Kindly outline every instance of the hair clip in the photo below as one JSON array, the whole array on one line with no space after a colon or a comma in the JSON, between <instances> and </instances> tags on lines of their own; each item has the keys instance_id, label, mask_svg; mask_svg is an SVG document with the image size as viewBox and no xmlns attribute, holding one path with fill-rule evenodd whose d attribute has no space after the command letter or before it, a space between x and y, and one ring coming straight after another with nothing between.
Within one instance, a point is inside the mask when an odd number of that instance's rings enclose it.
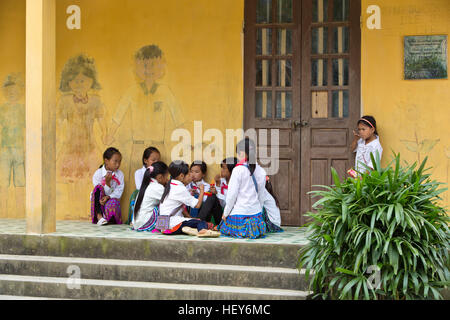
<instances>
[{"instance_id":1,"label":"hair clip","mask_svg":"<svg viewBox=\"0 0 450 320\"><path fill-rule=\"evenodd\" d=\"M266 182L269 182L270 180L269 176L266 176Z\"/></svg>"},{"instance_id":2,"label":"hair clip","mask_svg":"<svg viewBox=\"0 0 450 320\"><path fill-rule=\"evenodd\" d=\"M147 168L150 172L151 174L154 170L154 167L152 166L150 166Z\"/></svg>"}]
</instances>

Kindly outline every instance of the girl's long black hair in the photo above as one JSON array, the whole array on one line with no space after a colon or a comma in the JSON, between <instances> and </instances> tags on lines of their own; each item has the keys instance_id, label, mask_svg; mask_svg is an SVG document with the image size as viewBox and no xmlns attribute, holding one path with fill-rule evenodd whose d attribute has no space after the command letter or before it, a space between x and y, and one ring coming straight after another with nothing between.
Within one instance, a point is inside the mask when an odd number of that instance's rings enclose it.
<instances>
[{"instance_id":1,"label":"girl's long black hair","mask_svg":"<svg viewBox=\"0 0 450 320\"><path fill-rule=\"evenodd\" d=\"M365 115L367 116L363 116L358 122L357 124L359 125L360 123L365 125L366 126L370 127L370 125L366 122L367 121L371 123L374 129L374 134L378 136L377 128L376 125L376 121L374 117L369 115ZM362 119L365 119L363 120L360 120Z\"/></svg>"},{"instance_id":2,"label":"girl's long black hair","mask_svg":"<svg viewBox=\"0 0 450 320\"><path fill-rule=\"evenodd\" d=\"M103 160L108 159L106 160L111 160L111 158L115 155L113 154L117 154L121 155L120 151L117 149L113 147L109 147L108 150L107 148L103 154ZM104 161L99 167L100 169L104 165Z\"/></svg>"},{"instance_id":3,"label":"girl's long black hair","mask_svg":"<svg viewBox=\"0 0 450 320\"><path fill-rule=\"evenodd\" d=\"M224 159L221 163L226 165L229 172L230 172L230 176L237 163L238 163L238 159L235 157L231 157Z\"/></svg>"},{"instance_id":4,"label":"girl's long black hair","mask_svg":"<svg viewBox=\"0 0 450 320\"><path fill-rule=\"evenodd\" d=\"M265 188L274 199L278 208L280 208L278 197L276 195L274 191L271 183L270 180L266 180Z\"/></svg>"},{"instance_id":5,"label":"girl's long black hair","mask_svg":"<svg viewBox=\"0 0 450 320\"><path fill-rule=\"evenodd\" d=\"M149 147L145 149L143 154L142 161L142 162L145 167L145 163L144 161L150 157L152 153L156 152L156 153L160 154L160 152L157 148L153 147Z\"/></svg>"},{"instance_id":6,"label":"girl's long black hair","mask_svg":"<svg viewBox=\"0 0 450 320\"><path fill-rule=\"evenodd\" d=\"M247 159L250 171L250 175L254 175L253 174L256 168L256 147L254 141L247 137L246 137L238 143L236 149L237 153L241 152L239 151L244 151L246 155L246 159Z\"/></svg>"},{"instance_id":7,"label":"girl's long black hair","mask_svg":"<svg viewBox=\"0 0 450 320\"><path fill-rule=\"evenodd\" d=\"M166 184L164 192L161 198L160 204L161 202L162 204L169 193L170 191L172 178L173 179L177 177L181 174L187 175L189 172L189 166L183 161L173 161L169 166L168 170L170 175L170 179L168 183Z\"/></svg>"},{"instance_id":8,"label":"girl's long black hair","mask_svg":"<svg viewBox=\"0 0 450 320\"><path fill-rule=\"evenodd\" d=\"M160 161L158 162L153 163L152 168L153 166L153 170L151 173L149 169L148 168L145 172L140 190L139 191L138 197L137 197L134 209L134 214L135 218L137 217L144 197L145 192L147 188L151 181L151 178L156 178L156 176L160 174L164 175L168 172L168 168L166 164Z\"/></svg>"}]
</instances>

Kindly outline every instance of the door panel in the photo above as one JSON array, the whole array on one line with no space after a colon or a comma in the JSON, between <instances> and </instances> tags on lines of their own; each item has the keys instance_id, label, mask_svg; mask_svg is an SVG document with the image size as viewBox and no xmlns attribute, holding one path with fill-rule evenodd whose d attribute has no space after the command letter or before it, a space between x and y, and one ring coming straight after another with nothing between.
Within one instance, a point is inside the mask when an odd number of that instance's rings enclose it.
<instances>
[{"instance_id":1,"label":"door panel","mask_svg":"<svg viewBox=\"0 0 450 320\"><path fill-rule=\"evenodd\" d=\"M349 149L350 134L360 112L360 0L245 0L244 75L244 128L279 130L279 172L271 177L274 189L279 198L283 225L300 225L305 223L304 214L311 210L311 199L307 193L313 189L313 185L332 184L330 169L332 165L341 176L353 164L352 155ZM258 146L263 149L271 147L270 137L268 143ZM268 159L259 157L260 164Z\"/></svg>"}]
</instances>

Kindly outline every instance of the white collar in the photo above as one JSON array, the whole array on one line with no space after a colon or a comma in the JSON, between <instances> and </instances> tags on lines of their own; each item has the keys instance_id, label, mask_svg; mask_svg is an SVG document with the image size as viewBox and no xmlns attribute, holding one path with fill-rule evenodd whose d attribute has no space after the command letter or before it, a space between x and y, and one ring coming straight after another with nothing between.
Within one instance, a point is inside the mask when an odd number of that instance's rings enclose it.
<instances>
[{"instance_id":1,"label":"white collar","mask_svg":"<svg viewBox=\"0 0 450 320\"><path fill-rule=\"evenodd\" d=\"M172 183L176 185L183 185L184 187L184 183L178 180L174 179L172 179L171 182Z\"/></svg>"}]
</instances>

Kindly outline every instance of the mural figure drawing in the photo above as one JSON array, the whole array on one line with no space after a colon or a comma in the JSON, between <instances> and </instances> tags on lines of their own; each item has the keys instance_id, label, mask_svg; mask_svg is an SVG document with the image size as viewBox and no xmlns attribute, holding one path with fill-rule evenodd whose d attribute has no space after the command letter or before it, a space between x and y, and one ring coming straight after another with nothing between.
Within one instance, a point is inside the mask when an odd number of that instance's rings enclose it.
<instances>
[{"instance_id":1,"label":"mural figure drawing","mask_svg":"<svg viewBox=\"0 0 450 320\"><path fill-rule=\"evenodd\" d=\"M84 54L81 54L68 60L62 70L60 86L61 95L57 108L57 123L63 136L58 140L57 153L57 171L63 180L62 182L70 183L90 177L97 168L98 164L99 153L103 146L97 146L94 137L93 131L94 123L97 122L103 135L105 134L106 130L104 118L104 106L100 96L95 92L101 89L97 79L97 73L94 59Z\"/></svg>"},{"instance_id":2,"label":"mural figure drawing","mask_svg":"<svg viewBox=\"0 0 450 320\"><path fill-rule=\"evenodd\" d=\"M152 146L158 148L163 158L170 153L169 145L172 131L182 126L184 122L184 118L179 106L170 88L162 82L166 72L166 62L164 54L157 45L148 45L139 49L134 56L135 73L136 83L131 86L121 98L110 124L108 132L104 139L106 145L111 145L115 142L117 129L123 124L125 116L129 115L131 122L124 133L127 137L120 137L125 139L126 143L131 145L130 159L128 160L130 171L128 176L132 177L135 170L142 166L142 154L145 148ZM169 159L162 159L169 162Z\"/></svg>"},{"instance_id":3,"label":"mural figure drawing","mask_svg":"<svg viewBox=\"0 0 450 320\"><path fill-rule=\"evenodd\" d=\"M24 198L25 176L25 168L24 164L25 158L25 106L23 102L24 92L24 83L23 79L19 73L11 73L5 79L2 84L2 91L5 101L0 107L0 128L1 132L0 137L0 193L3 197L7 197L7 190L11 184L11 179L15 189L16 195L16 209L23 207ZM6 212L7 201L2 199L1 203L1 208L2 212Z\"/></svg>"}]
</instances>

